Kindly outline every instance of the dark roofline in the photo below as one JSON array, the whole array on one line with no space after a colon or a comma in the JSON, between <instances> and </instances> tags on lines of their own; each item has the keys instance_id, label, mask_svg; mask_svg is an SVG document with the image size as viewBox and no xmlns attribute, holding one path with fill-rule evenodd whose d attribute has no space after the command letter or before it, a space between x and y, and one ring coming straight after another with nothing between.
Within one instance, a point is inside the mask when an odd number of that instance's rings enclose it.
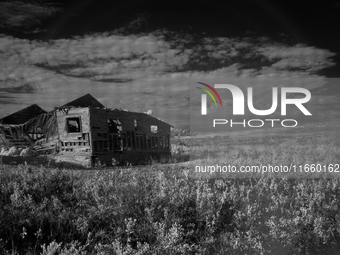
<instances>
[{"instance_id":1,"label":"dark roofline","mask_svg":"<svg viewBox=\"0 0 340 255\"><path fill-rule=\"evenodd\" d=\"M101 104L98 100L91 95L92 94L87 93L87 94L76 99L66 104L59 107L57 108L66 108L70 106L75 106L86 107L90 107L88 106L94 107L105 108L105 106Z\"/></svg>"},{"instance_id":2,"label":"dark roofline","mask_svg":"<svg viewBox=\"0 0 340 255\"><path fill-rule=\"evenodd\" d=\"M0 123L3 124L13 124L15 125L24 123L30 119L34 118L39 115L42 114L47 113L46 111L36 104L32 104L32 105L20 110L0 119ZM36 108L34 112L33 110L31 113L32 116L30 118L26 117L27 118L20 116L22 114L26 114L31 115L27 113L29 112L31 108ZM18 119L23 119L26 121L18 121L21 123L15 123L19 120ZM16 121L13 120L15 120L16 118Z\"/></svg>"}]
</instances>

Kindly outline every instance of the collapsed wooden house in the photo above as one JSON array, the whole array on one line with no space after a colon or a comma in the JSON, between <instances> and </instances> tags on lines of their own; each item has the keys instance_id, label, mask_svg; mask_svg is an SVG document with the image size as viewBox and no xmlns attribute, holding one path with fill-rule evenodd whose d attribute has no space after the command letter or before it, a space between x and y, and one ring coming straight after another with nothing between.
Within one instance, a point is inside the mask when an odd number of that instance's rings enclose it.
<instances>
[{"instance_id":1,"label":"collapsed wooden house","mask_svg":"<svg viewBox=\"0 0 340 255\"><path fill-rule=\"evenodd\" d=\"M36 104L34 104L30 106L23 109L19 111L9 115L1 119L0 120L0 124L16 125L25 123L26 122L31 119L40 115L47 112Z\"/></svg>"},{"instance_id":2,"label":"collapsed wooden house","mask_svg":"<svg viewBox=\"0 0 340 255\"><path fill-rule=\"evenodd\" d=\"M34 139L39 138L39 133L33 136L30 134L31 130L28 130L23 124L30 120L43 114L48 113L36 104L30 106L12 114L0 119L0 147L5 148L9 148L15 146L20 147L31 146Z\"/></svg>"},{"instance_id":3,"label":"collapsed wooden house","mask_svg":"<svg viewBox=\"0 0 340 255\"><path fill-rule=\"evenodd\" d=\"M2 145L6 144L6 137L16 140L25 138L26 144L28 144L41 154L53 154L57 160L81 164L88 167L98 164L105 164L109 166L113 164L125 162L134 163L144 163L151 158L155 158L166 157L170 155L170 133L171 125L159 119L145 113L133 112L120 109L110 109L106 108L90 95L88 94L80 98L56 109L48 113L43 113L38 116L33 118L22 124L16 125L0 125L0 131L3 138ZM10 133L4 134L1 130L10 129ZM21 130L16 132L16 136L10 135L14 132L11 130Z\"/></svg>"}]
</instances>

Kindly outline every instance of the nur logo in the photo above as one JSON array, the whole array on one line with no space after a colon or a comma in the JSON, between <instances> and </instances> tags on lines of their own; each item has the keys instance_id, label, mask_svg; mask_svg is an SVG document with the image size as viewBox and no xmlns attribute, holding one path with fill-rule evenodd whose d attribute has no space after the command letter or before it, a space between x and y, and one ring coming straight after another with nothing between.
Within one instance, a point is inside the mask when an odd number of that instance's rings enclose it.
<instances>
[{"instance_id":1,"label":"nur logo","mask_svg":"<svg viewBox=\"0 0 340 255\"><path fill-rule=\"evenodd\" d=\"M286 106L289 104L297 105L295 106L305 115L313 115L302 105L307 102L311 99L311 95L310 91L304 88L290 87L281 87L281 115L286 115ZM245 99L244 95L241 89L235 85L227 84L215 84L214 87L204 83L198 82L197 83L205 86L211 90L218 98L222 107L222 102L220 97L215 88L220 89L227 89L231 92L233 100L233 115L244 115L244 111ZM269 109L265 110L259 110L254 108L253 101L253 88L249 87L247 89L247 103L249 111L254 114L262 116L267 115L274 113L277 108L278 104L278 88L273 86L272 91L272 105ZM201 98L201 115L207 115L207 95L202 93ZM287 98L287 93L300 93L306 96L303 98ZM197 88L202 90L209 94L217 107L217 104L215 99L211 92L205 89L198 87Z\"/></svg>"},{"instance_id":2,"label":"nur logo","mask_svg":"<svg viewBox=\"0 0 340 255\"><path fill-rule=\"evenodd\" d=\"M207 113L207 98L206 94L202 94L201 97L201 106L202 104L201 113L202 115L206 115ZM222 102L220 97L216 90L214 88L207 84L199 82L196 83L201 84L212 90L218 98L220 102L220 103L222 107ZM216 106L218 106L217 105L216 101L214 97L208 90L198 87L197 88L202 90L206 92L206 93L210 95L210 96L213 100Z\"/></svg>"}]
</instances>

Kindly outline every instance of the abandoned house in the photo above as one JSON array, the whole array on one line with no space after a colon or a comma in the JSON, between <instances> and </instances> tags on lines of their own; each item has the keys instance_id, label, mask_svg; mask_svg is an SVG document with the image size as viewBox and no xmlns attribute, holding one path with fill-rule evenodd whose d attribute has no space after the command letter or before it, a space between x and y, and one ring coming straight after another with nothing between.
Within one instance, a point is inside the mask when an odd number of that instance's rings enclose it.
<instances>
[{"instance_id":1,"label":"abandoned house","mask_svg":"<svg viewBox=\"0 0 340 255\"><path fill-rule=\"evenodd\" d=\"M115 163L127 162L132 163L144 163L151 158L158 158L170 156L170 133L171 125L159 119L145 113L133 112L120 109L109 109L105 107L89 94L48 112L44 112L37 116L30 119L24 123L16 124L0 124L0 146L7 147L14 145L19 142L24 146L31 146L41 154L53 154L57 160L81 164L88 167L98 164L105 164L109 166Z\"/></svg>"}]
</instances>

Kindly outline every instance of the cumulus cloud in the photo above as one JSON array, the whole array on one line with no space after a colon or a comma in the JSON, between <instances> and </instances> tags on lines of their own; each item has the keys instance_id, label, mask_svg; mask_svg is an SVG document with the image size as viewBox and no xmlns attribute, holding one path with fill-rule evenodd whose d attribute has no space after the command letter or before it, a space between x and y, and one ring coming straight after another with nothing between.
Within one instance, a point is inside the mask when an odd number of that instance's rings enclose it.
<instances>
[{"instance_id":1,"label":"cumulus cloud","mask_svg":"<svg viewBox=\"0 0 340 255\"><path fill-rule=\"evenodd\" d=\"M238 83L240 78L311 78L310 82L299 83L297 79L291 79L290 86L300 86L311 89L323 86L316 73L318 70L334 65L331 58L335 55L328 50L302 45L289 46L271 41L267 38L241 38L207 37L199 38L186 34L181 34L165 31L156 31L149 34L136 35L102 34L95 34L72 38L47 41L27 40L4 36L0 37L0 95L11 95L15 92L8 89L13 87L20 91L20 97L16 96L12 103L24 102L28 105L34 102L49 110L56 106L62 105L75 98L90 92L108 107L117 107L145 111L153 109L155 116L169 116L171 122L176 122L179 114L183 120L188 119L189 109L189 87L199 81L214 84L219 82ZM265 97L270 99L270 93L266 91L274 84L256 84L257 90ZM268 107L262 104L258 107Z\"/></svg>"},{"instance_id":2,"label":"cumulus cloud","mask_svg":"<svg viewBox=\"0 0 340 255\"><path fill-rule=\"evenodd\" d=\"M58 40L51 43L43 42L31 42L10 38L2 38L0 46L8 48L7 53L3 53L3 58L7 58L7 61L16 66L24 61L29 64L31 64L61 73L67 75L80 77L84 76L109 75L119 75L137 72L149 75L171 71L179 66L184 65L188 60L185 52L180 54L178 49L171 48L169 44L151 35L138 37L136 36L89 36L82 38Z\"/></svg>"},{"instance_id":3,"label":"cumulus cloud","mask_svg":"<svg viewBox=\"0 0 340 255\"><path fill-rule=\"evenodd\" d=\"M268 73L270 67L276 73L288 71L298 71L312 73L335 64L330 59L335 55L327 50L298 45L290 47L275 43L263 43L263 39L257 40L246 38L203 38L199 39L187 36L180 38L176 36L170 37L165 31L141 36L133 35L126 36L101 34L84 36L71 39L61 39L48 42L30 41L6 37L0 38L0 47L8 49L0 54L0 58L5 60L2 71L0 75L7 76L16 76L13 71L24 64L26 70L30 72L36 67L46 69L57 73L75 77L91 78L95 80L128 81L132 79L154 75L161 75L168 72L202 71L211 72L236 65L241 75L259 75ZM21 77L25 73L20 70Z\"/></svg>"},{"instance_id":4,"label":"cumulus cloud","mask_svg":"<svg viewBox=\"0 0 340 255\"><path fill-rule=\"evenodd\" d=\"M0 92L17 93L33 93L36 89L33 85L29 84L24 84L24 85L16 87L10 87L0 88Z\"/></svg>"},{"instance_id":5,"label":"cumulus cloud","mask_svg":"<svg viewBox=\"0 0 340 255\"><path fill-rule=\"evenodd\" d=\"M303 70L312 73L314 73L322 69L332 66L336 64L330 59L336 54L326 50L322 49L318 49L314 47L302 45L297 45L289 47L288 46L277 44L279 45L264 45L257 50L265 57L271 61L273 61L272 67L278 70Z\"/></svg>"}]
</instances>

